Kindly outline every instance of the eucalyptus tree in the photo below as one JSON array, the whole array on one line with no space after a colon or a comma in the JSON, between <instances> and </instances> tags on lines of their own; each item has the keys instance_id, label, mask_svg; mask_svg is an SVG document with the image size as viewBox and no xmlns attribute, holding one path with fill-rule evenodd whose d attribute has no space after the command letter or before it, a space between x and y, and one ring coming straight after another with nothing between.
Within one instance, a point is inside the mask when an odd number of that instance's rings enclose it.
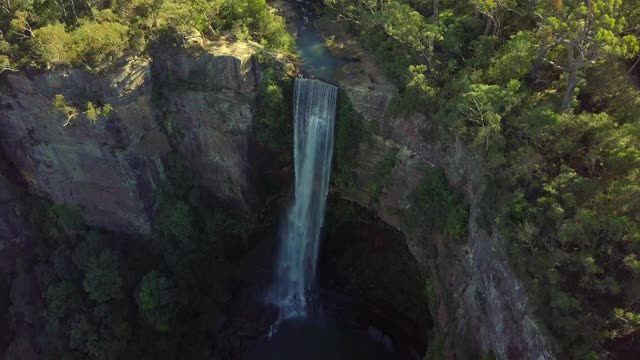
<instances>
[{"instance_id":1,"label":"eucalyptus tree","mask_svg":"<svg viewBox=\"0 0 640 360\"><path fill-rule=\"evenodd\" d=\"M621 58L626 59L635 57L640 49L636 35L626 33L628 8L622 6L622 0L596 0L582 1L574 0L564 2L558 1L543 4L538 14L540 21L539 33L541 37L541 43L537 60L534 64L532 73L536 78L543 62L562 72L566 78L566 84L560 105L560 110L565 111L570 107L579 81L580 73L596 64L614 58Z\"/></svg>"}]
</instances>

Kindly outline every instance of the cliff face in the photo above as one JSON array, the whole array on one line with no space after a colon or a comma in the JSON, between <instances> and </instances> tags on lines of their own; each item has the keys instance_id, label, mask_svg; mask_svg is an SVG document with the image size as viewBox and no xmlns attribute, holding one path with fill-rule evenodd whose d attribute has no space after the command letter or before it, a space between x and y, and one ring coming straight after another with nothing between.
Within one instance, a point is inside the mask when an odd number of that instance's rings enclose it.
<instances>
[{"instance_id":1,"label":"cliff face","mask_svg":"<svg viewBox=\"0 0 640 360\"><path fill-rule=\"evenodd\" d=\"M29 191L61 204L79 209L90 226L119 232L146 234L150 232L154 189L165 179L165 163L169 154L174 151L185 159L199 175L198 180L220 198L246 209L255 204L255 177L251 175L252 132L260 73L259 65L255 58L256 48L245 44L220 43L208 44L205 50L167 52L151 60L135 60L109 74L94 76L82 70L73 70L66 73L49 73L26 76L22 74L7 74L0 82L0 147L5 156L27 182ZM113 110L109 117L90 122L84 112L89 101L97 105L111 104ZM53 107L53 99L58 94L64 95L67 104L77 109L80 114L65 127L66 115Z\"/></svg>"},{"instance_id":2,"label":"cliff face","mask_svg":"<svg viewBox=\"0 0 640 360\"><path fill-rule=\"evenodd\" d=\"M430 278L437 298L434 317L445 338L445 351L448 357L465 358L478 358L477 347L486 352L492 352L498 359L553 359L552 345L534 319L533 310L522 283L518 280L509 263L504 242L497 233L479 226L480 204L484 192L483 179L485 175L481 162L458 141L452 143L438 137L438 132L424 114L394 115L389 106L397 90L374 66L366 53L359 53L360 62L350 64L343 68L339 84L355 109L363 115L366 129L375 129L364 136L353 171L354 178L351 186L335 189L342 196L376 212L379 217L405 234L408 247ZM402 215L411 209L413 193L423 177L424 168L442 166L450 183L462 192L470 207L466 239L462 242L445 241L438 231L427 230L427 224L407 224ZM393 167L382 182L382 188L373 198L370 190L379 179L378 164L385 159L393 159Z\"/></svg>"}]
</instances>

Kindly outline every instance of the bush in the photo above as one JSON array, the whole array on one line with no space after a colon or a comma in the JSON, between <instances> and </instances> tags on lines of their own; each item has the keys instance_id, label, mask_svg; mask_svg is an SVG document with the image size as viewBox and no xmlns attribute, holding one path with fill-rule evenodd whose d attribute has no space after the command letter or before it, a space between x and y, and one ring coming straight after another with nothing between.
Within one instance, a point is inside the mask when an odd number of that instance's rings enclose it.
<instances>
[{"instance_id":1,"label":"bush","mask_svg":"<svg viewBox=\"0 0 640 360\"><path fill-rule=\"evenodd\" d=\"M364 118L360 113L356 111L347 95L340 91L338 98L335 128L334 160L331 179L333 183L340 187L349 188L354 185L355 175L353 171L355 167L355 163L359 155L361 142L364 138L365 129L364 126Z\"/></svg>"},{"instance_id":2,"label":"bush","mask_svg":"<svg viewBox=\"0 0 640 360\"><path fill-rule=\"evenodd\" d=\"M89 262L89 266L83 282L83 286L90 299L98 303L103 303L108 301L121 299L124 295L123 288L123 280L120 273L120 260L117 254L110 250L103 250L98 257Z\"/></svg>"},{"instance_id":3,"label":"bush","mask_svg":"<svg viewBox=\"0 0 640 360\"><path fill-rule=\"evenodd\" d=\"M152 271L144 276L140 284L136 299L139 310L143 317L156 331L163 332L169 331L171 322L175 315L175 292L173 286L167 278L158 271Z\"/></svg>"},{"instance_id":4,"label":"bush","mask_svg":"<svg viewBox=\"0 0 640 360\"><path fill-rule=\"evenodd\" d=\"M442 234L453 239L460 239L466 234L468 222L468 208L463 199L460 193L456 192L450 188L444 172L441 168L425 169L423 180L412 196L412 205L407 215L407 220L412 224L427 224L432 230L442 232Z\"/></svg>"}]
</instances>

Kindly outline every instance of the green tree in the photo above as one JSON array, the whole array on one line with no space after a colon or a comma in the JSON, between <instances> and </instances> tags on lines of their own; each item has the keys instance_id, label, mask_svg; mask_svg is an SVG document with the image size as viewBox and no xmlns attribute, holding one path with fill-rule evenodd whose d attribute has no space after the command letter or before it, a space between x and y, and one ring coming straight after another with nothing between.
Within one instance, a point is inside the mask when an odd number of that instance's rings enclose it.
<instances>
[{"instance_id":1,"label":"green tree","mask_svg":"<svg viewBox=\"0 0 640 360\"><path fill-rule=\"evenodd\" d=\"M539 59L542 59L567 75L567 81L560 106L561 111L567 110L571 104L578 84L580 72L590 68L595 64L602 62L613 56L624 58L633 58L640 50L640 46L635 35L625 34L626 26L626 16L622 11L622 0L597 0L585 2L577 1L565 1L551 8L543 10L547 16L543 16L544 22L541 28L543 33L551 34L550 39L540 49Z\"/></svg>"},{"instance_id":2,"label":"green tree","mask_svg":"<svg viewBox=\"0 0 640 360\"><path fill-rule=\"evenodd\" d=\"M66 103L64 95L58 94L54 96L53 107L57 110L61 112L67 117L65 122L64 122L63 126L67 126L70 125L72 120L76 118L80 113L78 109L74 107L69 105Z\"/></svg>"},{"instance_id":3,"label":"green tree","mask_svg":"<svg viewBox=\"0 0 640 360\"><path fill-rule=\"evenodd\" d=\"M511 37L501 48L498 55L494 57L491 66L488 70L487 74L489 79L494 82L501 85L505 85L514 79L519 80L528 75L535 61L537 44L536 39L533 33L529 31L520 31Z\"/></svg>"},{"instance_id":4,"label":"green tree","mask_svg":"<svg viewBox=\"0 0 640 360\"><path fill-rule=\"evenodd\" d=\"M98 330L95 325L91 323L89 319L84 314L78 314L71 320L71 329L69 335L69 344L71 348L90 355L95 358L98 353L97 349L99 348L99 335Z\"/></svg>"},{"instance_id":5,"label":"green tree","mask_svg":"<svg viewBox=\"0 0 640 360\"><path fill-rule=\"evenodd\" d=\"M47 305L47 313L50 318L60 319L70 315L75 311L81 307L81 301L78 290L71 281L65 280L51 285L47 289L44 295Z\"/></svg>"},{"instance_id":6,"label":"green tree","mask_svg":"<svg viewBox=\"0 0 640 360\"><path fill-rule=\"evenodd\" d=\"M110 250L103 250L96 258L90 261L83 283L83 286L90 299L98 303L103 303L112 300L119 300L124 296L123 281L120 271L120 259L117 253Z\"/></svg>"},{"instance_id":7,"label":"green tree","mask_svg":"<svg viewBox=\"0 0 640 360\"><path fill-rule=\"evenodd\" d=\"M163 332L168 332L174 317L176 308L175 297L176 296L173 284L162 274L156 271L153 271L144 276L139 286L136 299L139 311L147 323L149 323L156 331Z\"/></svg>"},{"instance_id":8,"label":"green tree","mask_svg":"<svg viewBox=\"0 0 640 360\"><path fill-rule=\"evenodd\" d=\"M516 80L511 80L508 85L504 88L495 85L477 84L472 84L468 92L462 94L461 100L457 107L458 111L462 114L468 124L472 125L473 132L474 144L479 146L484 145L485 151L489 150L490 142L502 138L502 119L507 114L520 102L522 96L519 92L521 84Z\"/></svg>"},{"instance_id":9,"label":"green tree","mask_svg":"<svg viewBox=\"0 0 640 360\"><path fill-rule=\"evenodd\" d=\"M36 29L34 32L36 47L40 59L48 69L58 66L69 66L76 62L76 50L72 34L67 33L63 24L52 24Z\"/></svg>"},{"instance_id":10,"label":"green tree","mask_svg":"<svg viewBox=\"0 0 640 360\"><path fill-rule=\"evenodd\" d=\"M83 24L74 31L73 35L75 47L78 55L78 62L87 66L90 70L99 71L105 67L111 66L119 58L123 56L125 51L128 46L128 30L127 26L116 22L104 22L100 23L88 22Z\"/></svg>"}]
</instances>

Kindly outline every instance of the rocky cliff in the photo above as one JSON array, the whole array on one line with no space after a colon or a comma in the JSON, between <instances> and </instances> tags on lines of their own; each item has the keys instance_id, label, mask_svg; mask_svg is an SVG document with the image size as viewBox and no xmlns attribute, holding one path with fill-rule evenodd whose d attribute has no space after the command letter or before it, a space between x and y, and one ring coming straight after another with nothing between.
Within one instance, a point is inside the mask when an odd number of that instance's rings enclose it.
<instances>
[{"instance_id":1,"label":"rocky cliff","mask_svg":"<svg viewBox=\"0 0 640 360\"><path fill-rule=\"evenodd\" d=\"M30 192L81 211L88 225L112 231L149 235L153 206L153 191L165 179L165 164L170 153L178 154L188 162L197 174L199 182L222 200L244 209L256 206L255 185L250 156L253 149L253 130L261 71L256 56L258 46L222 41L187 50L164 50L152 59L136 59L107 74L95 75L83 70L37 74L6 74L0 81L0 149L26 182ZM108 104L114 109L109 115L90 122L85 111L89 102L101 106ZM66 103L79 114L66 127L67 115L53 107L53 101L57 94L63 95ZM12 221L3 215L3 222Z\"/></svg>"}]
</instances>

